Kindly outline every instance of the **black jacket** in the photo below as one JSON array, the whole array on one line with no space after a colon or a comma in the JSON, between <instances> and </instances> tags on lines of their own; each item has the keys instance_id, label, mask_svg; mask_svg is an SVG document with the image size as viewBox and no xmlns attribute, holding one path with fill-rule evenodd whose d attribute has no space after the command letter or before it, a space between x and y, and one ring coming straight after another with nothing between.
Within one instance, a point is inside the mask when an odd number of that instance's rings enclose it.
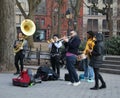
<instances>
[{"instance_id":1,"label":"black jacket","mask_svg":"<svg viewBox=\"0 0 120 98\"><path fill-rule=\"evenodd\" d=\"M67 52L69 52L77 55L78 53L79 46L81 42L80 38L77 36L75 36L69 40L69 42L64 43L65 47L67 50Z\"/></svg>"},{"instance_id":2,"label":"black jacket","mask_svg":"<svg viewBox=\"0 0 120 98\"><path fill-rule=\"evenodd\" d=\"M94 68L99 68L102 63L103 59L103 53L104 49L103 42L103 38L102 37L104 36L102 36L98 34L96 36L97 42L96 40L95 45L91 54L92 54L90 58L90 64L88 64Z\"/></svg>"}]
</instances>

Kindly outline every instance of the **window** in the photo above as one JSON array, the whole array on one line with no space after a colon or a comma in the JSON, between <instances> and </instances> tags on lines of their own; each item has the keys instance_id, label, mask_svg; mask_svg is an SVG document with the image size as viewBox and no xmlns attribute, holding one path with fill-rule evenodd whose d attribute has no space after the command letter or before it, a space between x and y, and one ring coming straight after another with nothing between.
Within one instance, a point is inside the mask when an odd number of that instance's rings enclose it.
<instances>
[{"instance_id":1,"label":"window","mask_svg":"<svg viewBox=\"0 0 120 98\"><path fill-rule=\"evenodd\" d=\"M91 30L95 32L99 31L98 30L98 20L96 19L88 19L87 25L87 29L88 31Z\"/></svg>"},{"instance_id":2,"label":"window","mask_svg":"<svg viewBox=\"0 0 120 98\"><path fill-rule=\"evenodd\" d=\"M117 23L117 31L120 32L120 20L118 20Z\"/></svg>"},{"instance_id":3,"label":"window","mask_svg":"<svg viewBox=\"0 0 120 98\"><path fill-rule=\"evenodd\" d=\"M45 38L46 34L46 31L44 30L37 30L34 35L34 41L37 42L41 41L45 41L46 37Z\"/></svg>"},{"instance_id":4,"label":"window","mask_svg":"<svg viewBox=\"0 0 120 98\"><path fill-rule=\"evenodd\" d=\"M108 38L110 34L108 33L110 32L103 32L105 31L102 32L105 38Z\"/></svg>"},{"instance_id":5,"label":"window","mask_svg":"<svg viewBox=\"0 0 120 98\"><path fill-rule=\"evenodd\" d=\"M104 5L105 4L108 3L113 4L113 0L103 0Z\"/></svg>"},{"instance_id":6,"label":"window","mask_svg":"<svg viewBox=\"0 0 120 98\"><path fill-rule=\"evenodd\" d=\"M102 25L103 30L107 30L107 21L105 20L103 20Z\"/></svg>"},{"instance_id":7,"label":"window","mask_svg":"<svg viewBox=\"0 0 120 98\"><path fill-rule=\"evenodd\" d=\"M118 6L117 11L117 15L120 16L120 0L118 0L118 4L117 2Z\"/></svg>"},{"instance_id":8,"label":"window","mask_svg":"<svg viewBox=\"0 0 120 98\"><path fill-rule=\"evenodd\" d=\"M38 30L40 27L39 18L37 18L36 21L36 26Z\"/></svg>"},{"instance_id":9,"label":"window","mask_svg":"<svg viewBox=\"0 0 120 98\"><path fill-rule=\"evenodd\" d=\"M119 35L120 37L120 31L116 33L118 34L116 35Z\"/></svg>"},{"instance_id":10,"label":"window","mask_svg":"<svg viewBox=\"0 0 120 98\"><path fill-rule=\"evenodd\" d=\"M40 24L42 26L46 25L45 24L45 19L41 19Z\"/></svg>"},{"instance_id":11,"label":"window","mask_svg":"<svg viewBox=\"0 0 120 98\"><path fill-rule=\"evenodd\" d=\"M98 0L88 0L88 3L94 3L98 4Z\"/></svg>"},{"instance_id":12,"label":"window","mask_svg":"<svg viewBox=\"0 0 120 98\"><path fill-rule=\"evenodd\" d=\"M87 15L98 15L98 11L97 13L91 6L89 9L89 14Z\"/></svg>"},{"instance_id":13,"label":"window","mask_svg":"<svg viewBox=\"0 0 120 98\"><path fill-rule=\"evenodd\" d=\"M22 16L18 14L18 15L15 16L16 22L18 24L20 24L21 17Z\"/></svg>"}]
</instances>

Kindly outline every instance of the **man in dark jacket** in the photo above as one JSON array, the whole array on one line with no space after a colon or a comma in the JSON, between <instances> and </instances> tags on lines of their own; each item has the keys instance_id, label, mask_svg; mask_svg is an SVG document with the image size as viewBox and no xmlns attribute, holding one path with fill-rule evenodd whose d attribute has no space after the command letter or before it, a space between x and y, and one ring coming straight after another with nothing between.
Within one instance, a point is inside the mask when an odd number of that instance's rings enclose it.
<instances>
[{"instance_id":1,"label":"man in dark jacket","mask_svg":"<svg viewBox=\"0 0 120 98\"><path fill-rule=\"evenodd\" d=\"M92 66L94 70L95 78L95 86L89 89L94 90L96 90L106 88L106 84L99 72L99 69L102 63L103 57L104 48L103 43L103 35L99 33L97 33L96 36L96 40L95 45L93 49L93 51L91 51L91 55L92 54L90 58L90 66ZM99 88L99 79L100 80L102 84Z\"/></svg>"},{"instance_id":2,"label":"man in dark jacket","mask_svg":"<svg viewBox=\"0 0 120 98\"><path fill-rule=\"evenodd\" d=\"M70 77L70 82L67 84L72 84L73 86L77 86L81 83L80 82L78 78L78 75L75 69L75 66L74 66L76 62L78 53L79 46L81 41L79 37L77 36L77 32L73 31L71 31L70 34L71 38L70 39L64 38L63 39L65 42L65 47L67 48L66 57L66 64Z\"/></svg>"}]
</instances>

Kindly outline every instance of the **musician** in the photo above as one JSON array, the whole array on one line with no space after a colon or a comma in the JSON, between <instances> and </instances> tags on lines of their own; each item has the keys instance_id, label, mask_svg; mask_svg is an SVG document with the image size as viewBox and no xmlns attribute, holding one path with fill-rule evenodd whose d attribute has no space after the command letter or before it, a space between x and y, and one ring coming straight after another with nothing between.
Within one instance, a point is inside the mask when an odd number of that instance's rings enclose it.
<instances>
[{"instance_id":1,"label":"musician","mask_svg":"<svg viewBox=\"0 0 120 98\"><path fill-rule=\"evenodd\" d=\"M63 38L65 42L64 44L67 49L66 56L66 66L70 76L70 82L68 84L70 85L77 86L81 83L80 82L78 78L78 75L75 69L75 66L74 66L76 63L78 52L79 46L81 42L80 38L77 36L77 32L73 30L69 32L71 33L70 34L71 38L69 39L65 37Z\"/></svg>"},{"instance_id":2,"label":"musician","mask_svg":"<svg viewBox=\"0 0 120 98\"><path fill-rule=\"evenodd\" d=\"M58 77L60 77L60 62L59 64L60 58L60 49L62 45L62 43L63 42L59 41L59 37L56 33L55 35L53 35L52 43L49 45L51 57L50 62L51 60L51 65L54 72L58 74Z\"/></svg>"},{"instance_id":3,"label":"musician","mask_svg":"<svg viewBox=\"0 0 120 98\"><path fill-rule=\"evenodd\" d=\"M95 44L95 40L96 40L94 32L90 31L88 31L87 34L87 40L85 48L83 52L83 55L84 53L87 57L88 58L84 59L81 61L84 67L84 79L88 82L94 82L94 72L92 67L90 66L89 65L91 53L90 54L89 50L93 50L93 48Z\"/></svg>"},{"instance_id":4,"label":"musician","mask_svg":"<svg viewBox=\"0 0 120 98\"><path fill-rule=\"evenodd\" d=\"M17 37L17 41L16 39L13 46L14 48L15 57L14 60L15 60L14 63L16 68L16 72L13 74L16 75L21 73L19 72L23 70L23 61L25 54L25 52L28 48L28 44L27 40L25 40L23 33L19 32L21 33L18 33ZM19 61L20 62L21 70L19 67Z\"/></svg>"}]
</instances>

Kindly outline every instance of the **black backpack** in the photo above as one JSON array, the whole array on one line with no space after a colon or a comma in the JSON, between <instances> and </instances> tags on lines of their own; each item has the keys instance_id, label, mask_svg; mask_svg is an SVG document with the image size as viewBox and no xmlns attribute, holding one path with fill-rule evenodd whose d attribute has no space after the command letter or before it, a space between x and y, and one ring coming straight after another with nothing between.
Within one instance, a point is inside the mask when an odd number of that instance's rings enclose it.
<instances>
[{"instance_id":1,"label":"black backpack","mask_svg":"<svg viewBox=\"0 0 120 98\"><path fill-rule=\"evenodd\" d=\"M40 66L37 70L37 71L34 77L35 78L41 77L41 80L44 81L53 80L57 80L58 78L58 76L50 67L46 66Z\"/></svg>"}]
</instances>

